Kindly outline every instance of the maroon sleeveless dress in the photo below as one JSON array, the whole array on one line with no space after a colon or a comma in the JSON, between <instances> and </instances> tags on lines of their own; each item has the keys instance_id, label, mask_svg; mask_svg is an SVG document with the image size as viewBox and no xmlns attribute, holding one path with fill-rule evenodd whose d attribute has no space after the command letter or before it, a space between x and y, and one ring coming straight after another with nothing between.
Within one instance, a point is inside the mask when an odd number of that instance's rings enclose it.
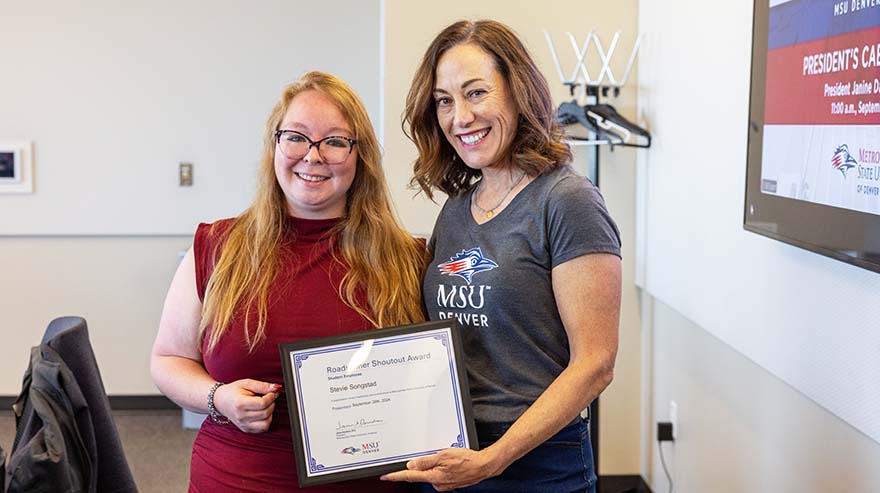
<instances>
[{"instance_id":1,"label":"maroon sleeveless dress","mask_svg":"<svg viewBox=\"0 0 880 493\"><path fill-rule=\"evenodd\" d=\"M244 336L243 320L235 319L213 351L207 353L207 343L203 343L202 352L206 369L217 382L228 382L249 378L284 385L278 343L342 334L372 329L372 325L340 300L338 289L346 268L332 259L330 232L339 220L312 220L289 218L281 251L281 270L269 293L269 305L265 340L250 354ZM410 491L407 484L383 482L373 478L299 489L287 404L284 393L277 399L270 428L266 433L244 433L233 425L219 425L206 418L193 445L189 491L202 493L299 491L330 492L391 492ZM213 269L215 247L233 222L227 219L216 223L213 233L209 224L200 224L193 239L198 297L204 302L205 287Z\"/></svg>"}]
</instances>

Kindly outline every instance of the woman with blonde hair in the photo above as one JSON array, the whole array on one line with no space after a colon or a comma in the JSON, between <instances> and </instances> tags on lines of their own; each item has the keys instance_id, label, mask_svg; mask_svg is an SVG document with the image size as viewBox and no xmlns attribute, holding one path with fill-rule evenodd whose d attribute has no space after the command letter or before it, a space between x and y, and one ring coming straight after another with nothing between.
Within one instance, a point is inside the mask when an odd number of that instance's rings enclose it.
<instances>
[{"instance_id":1,"label":"woman with blonde hair","mask_svg":"<svg viewBox=\"0 0 880 493\"><path fill-rule=\"evenodd\" d=\"M252 205L238 217L198 226L192 248L187 252L169 288L151 358L152 377L162 393L184 408L208 415L193 445L189 491L298 491L293 447L285 398L278 399L283 379L278 343L424 321L419 289L425 259L423 244L405 232L394 215L382 169L378 143L367 114L357 95L340 78L312 71L285 88L267 121L257 194ZM386 483L368 480L326 486L308 491L389 491Z\"/></svg>"}]
</instances>

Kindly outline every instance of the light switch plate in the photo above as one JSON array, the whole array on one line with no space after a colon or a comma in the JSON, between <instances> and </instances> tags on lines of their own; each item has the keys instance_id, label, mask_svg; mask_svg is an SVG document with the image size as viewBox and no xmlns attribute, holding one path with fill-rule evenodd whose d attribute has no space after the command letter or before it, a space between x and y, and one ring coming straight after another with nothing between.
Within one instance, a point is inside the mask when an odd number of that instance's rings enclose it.
<instances>
[{"instance_id":1,"label":"light switch plate","mask_svg":"<svg viewBox=\"0 0 880 493\"><path fill-rule=\"evenodd\" d=\"M189 187L193 186L193 163L181 162L179 165L179 186L184 187Z\"/></svg>"}]
</instances>

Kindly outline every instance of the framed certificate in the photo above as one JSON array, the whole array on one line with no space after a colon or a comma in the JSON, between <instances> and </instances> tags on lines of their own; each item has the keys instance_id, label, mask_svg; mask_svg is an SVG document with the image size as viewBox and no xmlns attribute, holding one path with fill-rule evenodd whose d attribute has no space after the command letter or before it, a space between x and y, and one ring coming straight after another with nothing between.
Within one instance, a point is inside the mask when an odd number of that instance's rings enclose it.
<instances>
[{"instance_id":1,"label":"framed certificate","mask_svg":"<svg viewBox=\"0 0 880 493\"><path fill-rule=\"evenodd\" d=\"M280 348L299 482L302 487L379 475L405 468L406 462L413 458L432 454L446 448L478 448L458 324L453 319L281 344Z\"/></svg>"}]
</instances>

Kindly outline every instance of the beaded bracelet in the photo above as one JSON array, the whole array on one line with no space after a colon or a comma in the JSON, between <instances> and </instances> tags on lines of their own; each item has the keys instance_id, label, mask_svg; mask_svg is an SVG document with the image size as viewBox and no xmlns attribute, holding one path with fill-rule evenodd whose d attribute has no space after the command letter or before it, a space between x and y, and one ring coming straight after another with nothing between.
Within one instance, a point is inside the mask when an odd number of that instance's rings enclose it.
<instances>
[{"instance_id":1,"label":"beaded bracelet","mask_svg":"<svg viewBox=\"0 0 880 493\"><path fill-rule=\"evenodd\" d=\"M230 423L230 420L224 416L218 413L216 408L214 404L214 395L216 391L220 386L225 384L220 382L216 382L211 388L208 394L207 399L209 415L213 422L223 425Z\"/></svg>"}]
</instances>

